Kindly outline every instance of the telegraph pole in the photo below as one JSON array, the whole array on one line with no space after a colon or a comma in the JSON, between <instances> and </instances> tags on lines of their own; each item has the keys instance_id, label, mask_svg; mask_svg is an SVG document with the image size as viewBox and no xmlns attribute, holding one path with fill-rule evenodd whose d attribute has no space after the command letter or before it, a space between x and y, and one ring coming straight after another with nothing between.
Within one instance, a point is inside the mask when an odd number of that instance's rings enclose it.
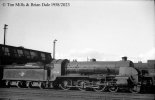
<instances>
[{"instance_id":1,"label":"telegraph pole","mask_svg":"<svg viewBox=\"0 0 155 100\"><path fill-rule=\"evenodd\" d=\"M57 40L55 39L53 42L53 59L55 59L55 44Z\"/></svg>"},{"instance_id":2,"label":"telegraph pole","mask_svg":"<svg viewBox=\"0 0 155 100\"><path fill-rule=\"evenodd\" d=\"M4 26L4 47L6 43L6 30L8 25L6 23Z\"/></svg>"}]
</instances>

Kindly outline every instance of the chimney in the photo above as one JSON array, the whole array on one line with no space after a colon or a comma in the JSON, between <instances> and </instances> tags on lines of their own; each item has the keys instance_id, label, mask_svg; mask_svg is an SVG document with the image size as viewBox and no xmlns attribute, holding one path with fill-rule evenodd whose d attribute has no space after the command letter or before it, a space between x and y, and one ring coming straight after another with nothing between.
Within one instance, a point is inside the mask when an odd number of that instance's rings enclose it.
<instances>
[{"instance_id":1,"label":"chimney","mask_svg":"<svg viewBox=\"0 0 155 100\"><path fill-rule=\"evenodd\" d=\"M125 55L123 58L122 56L122 61L127 61L127 57Z\"/></svg>"}]
</instances>

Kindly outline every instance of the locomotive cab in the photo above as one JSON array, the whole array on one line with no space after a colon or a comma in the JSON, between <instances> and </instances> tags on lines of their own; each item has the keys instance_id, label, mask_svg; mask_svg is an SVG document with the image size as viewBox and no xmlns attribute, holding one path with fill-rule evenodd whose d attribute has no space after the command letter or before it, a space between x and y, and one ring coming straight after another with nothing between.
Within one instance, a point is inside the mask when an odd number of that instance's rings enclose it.
<instances>
[{"instance_id":1,"label":"locomotive cab","mask_svg":"<svg viewBox=\"0 0 155 100\"><path fill-rule=\"evenodd\" d=\"M65 72L67 64L69 61L66 59L62 59L64 60L60 59L58 60L53 60L49 66L50 66L50 81L54 81L56 78L66 74Z\"/></svg>"}]
</instances>

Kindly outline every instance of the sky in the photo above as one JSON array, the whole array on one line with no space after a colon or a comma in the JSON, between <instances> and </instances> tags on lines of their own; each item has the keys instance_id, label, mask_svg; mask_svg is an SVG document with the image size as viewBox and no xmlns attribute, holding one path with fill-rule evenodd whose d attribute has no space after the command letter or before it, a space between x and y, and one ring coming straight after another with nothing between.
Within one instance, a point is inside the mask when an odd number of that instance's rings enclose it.
<instances>
[{"instance_id":1,"label":"sky","mask_svg":"<svg viewBox=\"0 0 155 100\"><path fill-rule=\"evenodd\" d=\"M56 44L56 59L67 59L71 60L76 59L85 61L89 59L94 58L97 60L114 61L121 60L121 56L127 56L131 60L135 62L141 61L145 62L149 60L155 59L155 8L153 0L73 0L56 0L58 1L50 0L0 0L0 44L3 44L4 30L4 24L8 24L6 35L6 44L14 46L22 46L26 48L38 50L48 52L53 52L53 43L54 39L57 39ZM42 3L49 4L49 6L42 5ZM64 4L62 7L62 3ZM20 5L17 4L20 3Z\"/></svg>"}]
</instances>

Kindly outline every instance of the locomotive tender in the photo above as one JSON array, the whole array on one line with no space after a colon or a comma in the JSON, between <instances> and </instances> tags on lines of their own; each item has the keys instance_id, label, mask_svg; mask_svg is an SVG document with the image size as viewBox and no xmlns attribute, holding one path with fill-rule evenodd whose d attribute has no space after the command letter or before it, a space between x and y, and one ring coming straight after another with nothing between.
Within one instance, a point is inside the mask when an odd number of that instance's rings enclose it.
<instances>
[{"instance_id":1,"label":"locomotive tender","mask_svg":"<svg viewBox=\"0 0 155 100\"><path fill-rule=\"evenodd\" d=\"M50 63L46 65L45 65L41 63L29 63L21 65L8 65L3 68L3 82L4 80L6 86L29 87L28 88L34 87L47 88L52 88L59 87L65 90L68 90L72 88L77 88L80 90L84 91L89 88L89 89L93 89L95 91L105 91L116 92L123 89L130 90L130 92L137 93L141 91L141 87L142 87L144 83L151 86L155 85L152 78L148 80L142 80L144 79L136 68L134 68L134 65L132 61L127 60L127 57L121 57L124 59L121 61L95 61L97 60L77 62L77 61L70 62L66 59L62 59L54 60Z\"/></svg>"}]
</instances>

